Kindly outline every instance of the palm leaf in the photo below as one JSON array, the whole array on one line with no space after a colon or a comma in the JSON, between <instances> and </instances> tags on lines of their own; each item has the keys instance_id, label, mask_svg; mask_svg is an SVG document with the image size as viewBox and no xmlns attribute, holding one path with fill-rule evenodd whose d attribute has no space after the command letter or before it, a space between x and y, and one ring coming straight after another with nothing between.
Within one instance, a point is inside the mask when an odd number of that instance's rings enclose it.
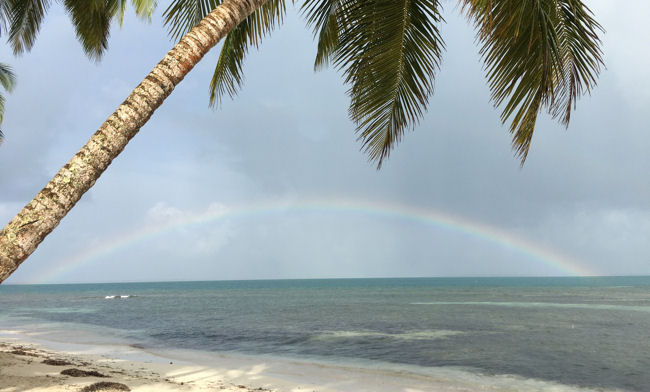
<instances>
[{"instance_id":1,"label":"palm leaf","mask_svg":"<svg viewBox=\"0 0 650 392\"><path fill-rule=\"evenodd\" d=\"M286 11L285 0L269 0L237 26L226 36L220 54L210 85L210 105L219 105L225 93L233 97L241 86L243 82L243 62L250 46L259 47L262 38L282 22ZM167 28L172 39L180 38L199 22L206 15L219 4L220 0L174 0L163 13L164 23Z\"/></svg>"},{"instance_id":2,"label":"palm leaf","mask_svg":"<svg viewBox=\"0 0 650 392\"><path fill-rule=\"evenodd\" d=\"M111 21L114 15L119 15L121 0L86 0L82 1L74 0L65 0L64 5L70 16L75 27L77 37L81 43L84 51L89 58L98 60L107 48Z\"/></svg>"},{"instance_id":3,"label":"palm leaf","mask_svg":"<svg viewBox=\"0 0 650 392\"><path fill-rule=\"evenodd\" d=\"M157 5L157 0L132 0L132 5L134 8L136 15L147 22L151 22L151 18L155 9ZM120 26L122 26L127 6L127 0L120 0L118 6L118 10L115 16L117 19Z\"/></svg>"},{"instance_id":4,"label":"palm leaf","mask_svg":"<svg viewBox=\"0 0 650 392\"><path fill-rule=\"evenodd\" d=\"M99 59L107 46L111 20L116 17L121 24L126 6L126 0L64 0L63 3L75 26L76 34L85 52L90 58ZM0 2L0 28L4 28L5 24L9 24L9 36L8 40L16 55L32 49L43 19L51 3L51 0L5 0ZM150 19L156 4L156 0L131 0L137 15L144 19Z\"/></svg>"},{"instance_id":5,"label":"palm leaf","mask_svg":"<svg viewBox=\"0 0 650 392\"><path fill-rule=\"evenodd\" d=\"M5 98L0 93L0 123L2 122L4 111ZM4 134L0 128L0 146L4 140Z\"/></svg>"},{"instance_id":6,"label":"palm leaf","mask_svg":"<svg viewBox=\"0 0 650 392\"><path fill-rule=\"evenodd\" d=\"M227 35L222 46L219 58L210 83L210 106L220 105L223 97L226 93L231 97L235 96L243 81L243 61L248 49L248 43L246 38L246 32L250 31L249 20L245 19Z\"/></svg>"},{"instance_id":7,"label":"palm leaf","mask_svg":"<svg viewBox=\"0 0 650 392\"><path fill-rule=\"evenodd\" d=\"M224 41L210 84L210 106L217 106L221 104L224 94L227 93L232 99L243 84L243 62L250 46L252 45L258 48L263 38L281 23L286 12L285 0L269 0L237 26L229 33Z\"/></svg>"},{"instance_id":8,"label":"palm leaf","mask_svg":"<svg viewBox=\"0 0 650 392\"><path fill-rule=\"evenodd\" d=\"M7 64L0 63L0 83L6 91L11 92L15 85L15 76L12 70ZM4 114L4 108L5 99L0 93L0 123L2 123ZM4 139L4 135L0 129L0 145Z\"/></svg>"},{"instance_id":9,"label":"palm leaf","mask_svg":"<svg viewBox=\"0 0 650 392\"><path fill-rule=\"evenodd\" d=\"M132 5L134 8L136 15L145 20L150 22L153 14L157 6L157 0L132 0Z\"/></svg>"},{"instance_id":10,"label":"palm leaf","mask_svg":"<svg viewBox=\"0 0 650 392\"><path fill-rule=\"evenodd\" d=\"M108 46L108 40L110 33L111 22L115 17L121 25L126 7L126 0L65 0L64 5L70 16L75 27L76 34L87 56L96 60L100 59L102 55ZM156 0L131 0L137 15L143 19L150 20L151 16L156 5Z\"/></svg>"},{"instance_id":11,"label":"palm leaf","mask_svg":"<svg viewBox=\"0 0 650 392\"><path fill-rule=\"evenodd\" d=\"M369 155L369 159L376 162L379 168L392 149L400 140L407 128L411 128L419 121L433 91L434 72L438 69L444 44L437 25L443 22L438 1L426 0L382 0L370 1L342 0L339 5L343 23L339 25L339 37L333 63L344 72L345 80L350 86L348 92L351 98L349 113L351 118L357 125L357 132L363 148Z\"/></svg>"},{"instance_id":12,"label":"palm leaf","mask_svg":"<svg viewBox=\"0 0 650 392\"><path fill-rule=\"evenodd\" d=\"M0 63L0 84L6 91L11 92L15 84L15 75L13 71L10 66L6 65L7 64Z\"/></svg>"},{"instance_id":13,"label":"palm leaf","mask_svg":"<svg viewBox=\"0 0 650 392\"><path fill-rule=\"evenodd\" d=\"M3 0L3 12L9 16L10 27L8 40L13 50L16 55L30 50L33 46L43 18L49 7L51 2L50 0Z\"/></svg>"},{"instance_id":14,"label":"palm leaf","mask_svg":"<svg viewBox=\"0 0 650 392\"><path fill-rule=\"evenodd\" d=\"M534 1L506 0L462 0L463 8L478 28L478 38L481 43L480 52L484 60L488 83L495 106L504 105L501 118L504 123L511 117L510 131L513 135L513 148L523 164L528 153L539 112L545 108L554 118L558 118L565 126L569 123L571 111L577 98L593 88L603 62L598 33L603 31L601 26L594 20L590 10L579 0L542 0Z\"/></svg>"},{"instance_id":15,"label":"palm leaf","mask_svg":"<svg viewBox=\"0 0 650 392\"><path fill-rule=\"evenodd\" d=\"M170 36L177 41L193 28L206 15L220 4L222 0L174 0L163 13L164 25L168 27Z\"/></svg>"},{"instance_id":16,"label":"palm leaf","mask_svg":"<svg viewBox=\"0 0 650 392\"><path fill-rule=\"evenodd\" d=\"M11 16L9 8L7 6L5 1L0 1L0 34L1 36L3 32L6 32L7 26L9 26L11 20Z\"/></svg>"},{"instance_id":17,"label":"palm leaf","mask_svg":"<svg viewBox=\"0 0 650 392\"><path fill-rule=\"evenodd\" d=\"M306 0L300 10L305 14L308 25L313 25L314 35L318 36L317 53L314 65L316 70L326 67L338 47L339 31L339 26L344 23L340 5L341 0Z\"/></svg>"}]
</instances>

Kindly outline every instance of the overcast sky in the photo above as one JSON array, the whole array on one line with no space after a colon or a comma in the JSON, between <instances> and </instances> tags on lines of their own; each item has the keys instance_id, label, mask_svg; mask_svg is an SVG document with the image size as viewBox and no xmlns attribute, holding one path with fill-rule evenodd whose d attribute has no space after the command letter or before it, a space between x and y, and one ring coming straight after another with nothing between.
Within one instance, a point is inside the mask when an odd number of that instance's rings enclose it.
<instances>
[{"instance_id":1,"label":"overcast sky","mask_svg":"<svg viewBox=\"0 0 650 392\"><path fill-rule=\"evenodd\" d=\"M217 111L208 108L208 84L219 52L215 48L187 77L95 185L29 259L6 282L23 283L415 276L498 276L596 274L609 275L650 274L650 122L646 113L650 103L650 34L647 25L650 3L643 0L587 1L607 33L603 36L606 67L594 92L580 100L568 131L545 115L540 118L526 165L521 169L510 148L510 137L491 104L471 26L457 14L456 1L444 1L446 23L442 28L447 48L428 112L413 132L409 132L379 172L361 151L347 114L346 88L335 70L313 73L314 42L297 10L291 5L284 25L247 57L244 91ZM129 14L122 29L114 26L105 57L97 64L85 58L66 14L54 2L32 52L15 59L6 45L0 46L0 60L16 68L18 86L8 98L3 129L7 140L0 148L0 220L6 224L85 142L172 46L160 21L166 2L162 1L150 25Z\"/></svg>"}]
</instances>

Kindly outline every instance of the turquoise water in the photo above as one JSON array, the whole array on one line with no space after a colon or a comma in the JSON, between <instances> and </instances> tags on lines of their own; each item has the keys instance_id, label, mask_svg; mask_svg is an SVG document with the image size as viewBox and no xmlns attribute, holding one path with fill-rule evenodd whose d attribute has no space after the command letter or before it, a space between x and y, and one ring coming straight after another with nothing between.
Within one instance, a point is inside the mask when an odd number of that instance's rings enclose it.
<instances>
[{"instance_id":1,"label":"turquoise water","mask_svg":"<svg viewBox=\"0 0 650 392\"><path fill-rule=\"evenodd\" d=\"M125 344L150 350L178 349L270 355L350 364L372 361L388 368L405 364L424 371L441 367L458 367L472 372L493 375L507 374L577 386L638 391L650 391L650 277L606 277L602 278L440 278L244 281L0 286L0 329L33 331L46 340L94 344ZM122 299L105 299L113 295L130 295Z\"/></svg>"}]
</instances>

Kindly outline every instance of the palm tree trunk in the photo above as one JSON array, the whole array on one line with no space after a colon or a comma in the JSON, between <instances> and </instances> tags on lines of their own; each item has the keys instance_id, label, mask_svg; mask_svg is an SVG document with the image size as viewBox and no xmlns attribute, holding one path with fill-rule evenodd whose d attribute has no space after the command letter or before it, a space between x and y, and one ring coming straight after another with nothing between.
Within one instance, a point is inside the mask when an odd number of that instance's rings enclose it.
<instances>
[{"instance_id":1,"label":"palm tree trunk","mask_svg":"<svg viewBox=\"0 0 650 392\"><path fill-rule=\"evenodd\" d=\"M10 276L60 222L87 190L91 188L113 159L117 157L129 141L149 119L153 113L171 93L175 87L212 47L232 29L267 0L225 0L174 46L108 119L101 126L88 142L20 212L0 231L0 283Z\"/></svg>"}]
</instances>

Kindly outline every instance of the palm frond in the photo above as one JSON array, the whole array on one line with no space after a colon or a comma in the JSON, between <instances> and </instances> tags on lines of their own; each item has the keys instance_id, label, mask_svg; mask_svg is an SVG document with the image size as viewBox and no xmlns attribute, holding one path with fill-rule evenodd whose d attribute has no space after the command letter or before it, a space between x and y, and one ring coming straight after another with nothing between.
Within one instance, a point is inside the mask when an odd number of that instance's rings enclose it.
<instances>
[{"instance_id":1,"label":"palm frond","mask_svg":"<svg viewBox=\"0 0 650 392\"><path fill-rule=\"evenodd\" d=\"M6 33L7 26L9 26L11 20L11 16L9 8L7 6L5 1L0 1L0 37L5 31Z\"/></svg>"},{"instance_id":2,"label":"palm frond","mask_svg":"<svg viewBox=\"0 0 650 392\"><path fill-rule=\"evenodd\" d=\"M10 67L6 64L0 63L0 84L7 92L11 92L15 85L15 75ZM0 93L0 123L2 123L4 114L5 106L5 98ZM4 139L4 135L0 129L0 145Z\"/></svg>"},{"instance_id":3,"label":"palm frond","mask_svg":"<svg viewBox=\"0 0 650 392\"><path fill-rule=\"evenodd\" d=\"M0 93L0 124L3 120L5 99ZM1 129L0 130L0 146L4 140L4 135Z\"/></svg>"},{"instance_id":4,"label":"palm frond","mask_svg":"<svg viewBox=\"0 0 650 392\"><path fill-rule=\"evenodd\" d=\"M0 63L0 84L6 91L11 92L15 85L15 75L11 67L5 64Z\"/></svg>"},{"instance_id":5,"label":"palm frond","mask_svg":"<svg viewBox=\"0 0 650 392\"><path fill-rule=\"evenodd\" d=\"M212 106L220 104L224 95L234 96L243 83L243 61L251 44L258 48L263 37L281 23L286 11L285 0L269 0L230 32L224 40L219 59L215 68L210 85L210 105ZM220 0L174 0L163 13L164 23L167 28L172 39L178 39L185 34L220 3Z\"/></svg>"},{"instance_id":6,"label":"palm frond","mask_svg":"<svg viewBox=\"0 0 650 392\"><path fill-rule=\"evenodd\" d=\"M12 48L15 55L21 54L25 51L29 51L33 46L41 24L42 20L50 5L51 0L3 0L3 12L9 16L9 35L8 40Z\"/></svg>"},{"instance_id":7,"label":"palm frond","mask_svg":"<svg viewBox=\"0 0 650 392\"><path fill-rule=\"evenodd\" d=\"M567 0L558 3L561 20L560 30L558 35L563 58L563 74L553 101L550 106L550 112L554 118L559 118L562 124L568 127L572 108L575 109L577 98L591 91L596 85L601 66L604 66L598 33L605 31L595 20L591 11L580 0Z\"/></svg>"},{"instance_id":8,"label":"palm frond","mask_svg":"<svg viewBox=\"0 0 650 392\"><path fill-rule=\"evenodd\" d=\"M117 20L120 27L123 26L124 17L126 12L127 4L127 0L119 0L118 7L115 17Z\"/></svg>"},{"instance_id":9,"label":"palm frond","mask_svg":"<svg viewBox=\"0 0 650 392\"><path fill-rule=\"evenodd\" d=\"M348 93L351 98L349 113L351 118L357 125L358 136L362 143L362 149L369 154L369 159L376 162L379 169L392 149L401 139L406 129L414 126L420 119L432 93L434 75L439 66L444 43L439 33L438 25L444 21L439 10L441 6L437 0L381 0L371 1L341 0L340 7L345 23L339 26L339 38L333 63L344 72L345 80L350 86Z\"/></svg>"},{"instance_id":10,"label":"palm frond","mask_svg":"<svg viewBox=\"0 0 650 392\"><path fill-rule=\"evenodd\" d=\"M243 82L243 62L250 46L252 45L258 48L263 38L281 23L286 12L285 0L269 0L230 32L225 39L220 54L210 85L210 106L219 106L226 92L232 99L241 87Z\"/></svg>"},{"instance_id":11,"label":"palm frond","mask_svg":"<svg viewBox=\"0 0 650 392\"><path fill-rule=\"evenodd\" d=\"M65 0L64 5L72 20L78 38L86 55L92 59L99 60L108 46L108 39L110 31L110 26L112 18L120 13L122 0L86 0L82 1L74 0Z\"/></svg>"},{"instance_id":12,"label":"palm frond","mask_svg":"<svg viewBox=\"0 0 650 392\"><path fill-rule=\"evenodd\" d=\"M314 35L318 37L317 52L314 67L316 71L329 65L329 62L338 47L339 29L339 25L346 23L342 20L344 16L340 7L341 0L306 0L300 9L305 15L308 24L313 26Z\"/></svg>"},{"instance_id":13,"label":"palm frond","mask_svg":"<svg viewBox=\"0 0 650 392\"><path fill-rule=\"evenodd\" d=\"M153 14L157 6L157 0L132 0L132 5L134 8L136 15L142 19L150 22Z\"/></svg>"},{"instance_id":14,"label":"palm frond","mask_svg":"<svg viewBox=\"0 0 650 392\"><path fill-rule=\"evenodd\" d=\"M478 29L478 38L481 43L480 52L484 60L487 79L495 106L505 105L500 118L504 123L511 117L510 131L513 135L513 148L523 164L529 151L538 114L544 109L566 126L569 122L571 111L577 98L595 87L597 77L603 64L601 42L598 33L603 31L602 27L596 22L590 10L579 0L545 0L531 1L509 0L461 0L463 9Z\"/></svg>"},{"instance_id":15,"label":"palm frond","mask_svg":"<svg viewBox=\"0 0 650 392\"><path fill-rule=\"evenodd\" d=\"M245 19L227 35L221 49L219 58L210 83L210 106L220 105L223 97L226 93L231 97L235 96L243 81L243 61L248 48L248 44L245 31L250 30L249 24L249 20Z\"/></svg>"},{"instance_id":16,"label":"palm frond","mask_svg":"<svg viewBox=\"0 0 650 392\"><path fill-rule=\"evenodd\" d=\"M164 25L169 29L169 33L173 40L178 40L193 28L206 15L220 4L222 0L174 0L163 13Z\"/></svg>"},{"instance_id":17,"label":"palm frond","mask_svg":"<svg viewBox=\"0 0 650 392\"><path fill-rule=\"evenodd\" d=\"M157 5L157 0L132 0L131 2L136 14L139 18L148 22L151 22L151 19ZM120 27L123 25L124 17L127 7L127 0L119 0L118 8L114 16L117 20Z\"/></svg>"}]
</instances>

